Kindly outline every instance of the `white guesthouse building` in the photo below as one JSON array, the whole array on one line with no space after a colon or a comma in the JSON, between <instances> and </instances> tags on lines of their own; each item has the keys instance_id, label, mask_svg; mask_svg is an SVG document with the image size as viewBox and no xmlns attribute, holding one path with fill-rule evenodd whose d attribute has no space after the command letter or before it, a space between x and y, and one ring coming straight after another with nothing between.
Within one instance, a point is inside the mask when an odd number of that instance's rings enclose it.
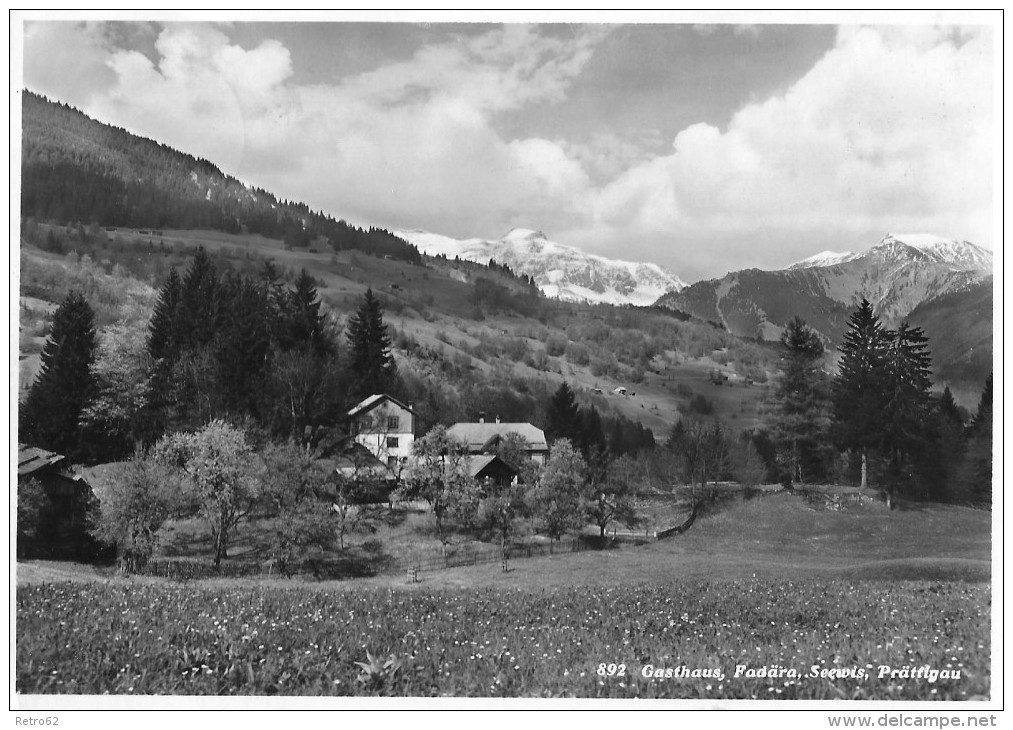
<instances>
[{"instance_id":1,"label":"white guesthouse building","mask_svg":"<svg viewBox=\"0 0 1013 730\"><path fill-rule=\"evenodd\" d=\"M411 407L386 394L373 394L348 411L351 435L354 441L367 449L390 469L395 470L409 459L414 441L414 413Z\"/></svg>"},{"instance_id":2,"label":"white guesthouse building","mask_svg":"<svg viewBox=\"0 0 1013 730\"><path fill-rule=\"evenodd\" d=\"M544 465L549 451L544 432L531 424L518 422L503 422L497 417L494 422L487 422L482 414L477 422L459 422L448 428L447 434L467 444L469 453L475 455L494 453L500 440L504 439L509 433L516 433L523 437L527 443L527 454L532 460L540 465Z\"/></svg>"}]
</instances>

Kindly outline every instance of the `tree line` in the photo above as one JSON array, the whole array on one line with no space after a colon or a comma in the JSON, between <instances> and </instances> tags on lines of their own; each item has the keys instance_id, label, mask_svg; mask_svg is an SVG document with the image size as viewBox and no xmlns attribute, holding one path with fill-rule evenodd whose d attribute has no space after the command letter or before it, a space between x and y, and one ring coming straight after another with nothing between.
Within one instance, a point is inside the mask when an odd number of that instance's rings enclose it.
<instances>
[{"instance_id":1,"label":"tree line","mask_svg":"<svg viewBox=\"0 0 1013 730\"><path fill-rule=\"evenodd\" d=\"M347 328L345 348L341 346L339 329L322 313L315 282L304 269L290 287L283 284L273 263L266 261L256 278L219 270L203 248L197 250L182 276L172 269L161 287L144 337L114 328L105 339L103 357L99 358L92 308L80 294L72 291L54 313L51 333L43 349L41 370L19 410L21 439L81 461L100 462L125 458L138 446L149 445L165 432L193 430L215 419L250 423L271 439L302 438L307 430L340 423L348 406L363 396L393 388L397 376L379 305L369 290Z\"/></svg>"},{"instance_id":2,"label":"tree line","mask_svg":"<svg viewBox=\"0 0 1013 730\"><path fill-rule=\"evenodd\" d=\"M23 94L22 184L21 216L67 224L78 222L112 226L221 230L230 233L246 232L284 240L287 246L305 248L317 241L336 251L353 249L419 264L422 256L415 246L380 227L359 228L298 203L277 199L273 194L223 174L213 163L93 120L67 104L56 104L27 90Z\"/></svg>"},{"instance_id":3,"label":"tree line","mask_svg":"<svg viewBox=\"0 0 1013 730\"><path fill-rule=\"evenodd\" d=\"M758 466L764 480L779 482L788 487L801 484L854 483L863 488L873 484L881 488L888 503L900 494L910 498L987 504L991 501L992 378L986 382L976 411L970 419L956 404L948 387L939 395L932 393L928 341L921 329L903 322L895 329L885 328L866 299L852 313L840 348L837 373L831 376L826 366L827 353L821 337L798 316L791 320L780 337L781 370L762 424L735 440L717 423L693 419L675 424L666 446L681 457L692 482L736 478L746 464L755 476Z\"/></svg>"}]
</instances>

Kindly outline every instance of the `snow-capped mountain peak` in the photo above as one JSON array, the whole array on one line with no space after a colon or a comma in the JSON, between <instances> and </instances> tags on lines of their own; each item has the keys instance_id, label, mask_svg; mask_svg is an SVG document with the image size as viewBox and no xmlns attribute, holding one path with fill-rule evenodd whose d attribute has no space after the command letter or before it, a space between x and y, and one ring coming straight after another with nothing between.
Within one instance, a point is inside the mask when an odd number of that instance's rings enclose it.
<instances>
[{"instance_id":1,"label":"snow-capped mountain peak","mask_svg":"<svg viewBox=\"0 0 1013 730\"><path fill-rule=\"evenodd\" d=\"M888 234L873 247L862 253L823 251L793 264L786 268L793 270L834 266L854 261L875 261L891 265L901 265L915 261L940 265L954 271L991 271L993 267L993 257L991 252L968 242L948 239L932 234Z\"/></svg>"},{"instance_id":2,"label":"snow-capped mountain peak","mask_svg":"<svg viewBox=\"0 0 1013 730\"><path fill-rule=\"evenodd\" d=\"M501 240L508 240L512 241L517 240L547 240L546 235L541 231L522 228L514 228L505 235Z\"/></svg>"},{"instance_id":3,"label":"snow-capped mountain peak","mask_svg":"<svg viewBox=\"0 0 1013 730\"><path fill-rule=\"evenodd\" d=\"M790 269L797 269L819 267L836 265L852 259L856 255L851 252L837 252L826 250L809 257L793 264L788 267Z\"/></svg>"},{"instance_id":4,"label":"snow-capped mountain peak","mask_svg":"<svg viewBox=\"0 0 1013 730\"><path fill-rule=\"evenodd\" d=\"M587 253L576 247L549 240L542 231L516 227L498 240L475 238L459 240L420 230L395 231L395 235L410 242L427 255L443 255L486 264L491 259L506 264L516 273L532 276L544 295L570 301L588 301L596 303L651 305L665 293L680 290L687 285L680 279L655 264L624 261Z\"/></svg>"},{"instance_id":5,"label":"snow-capped mountain peak","mask_svg":"<svg viewBox=\"0 0 1013 730\"><path fill-rule=\"evenodd\" d=\"M966 241L948 239L930 234L887 234L873 250L886 246L902 245L915 249L933 261L959 271L992 271L994 265L992 252Z\"/></svg>"}]
</instances>

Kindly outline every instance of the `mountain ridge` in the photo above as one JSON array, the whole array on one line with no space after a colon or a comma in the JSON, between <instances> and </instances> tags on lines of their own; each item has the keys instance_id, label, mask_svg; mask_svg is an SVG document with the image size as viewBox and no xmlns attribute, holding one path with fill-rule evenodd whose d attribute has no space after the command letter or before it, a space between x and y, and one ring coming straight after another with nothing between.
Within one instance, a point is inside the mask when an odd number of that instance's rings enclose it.
<instances>
[{"instance_id":1,"label":"mountain ridge","mask_svg":"<svg viewBox=\"0 0 1013 730\"><path fill-rule=\"evenodd\" d=\"M487 263L491 259L507 265L516 273L533 277L537 286L545 295L567 301L588 301L594 303L651 305L666 293L682 289L686 284L682 279L654 263L625 261L585 252L576 247L550 240L542 231L524 228L514 228L498 239L473 238L457 239L420 229L400 230L393 232L426 254L460 258L479 263Z\"/></svg>"},{"instance_id":2,"label":"mountain ridge","mask_svg":"<svg viewBox=\"0 0 1013 730\"><path fill-rule=\"evenodd\" d=\"M765 340L776 340L787 322L798 314L821 335L831 350L841 342L851 313L863 298L869 301L886 326L895 326L914 312L925 312L925 322L948 317L946 326L932 328L932 335L947 337L941 362L950 380L961 381L961 353L976 347L979 353L991 351L992 308L980 302L991 301L992 253L971 243L922 234L886 235L879 243L861 254L822 252L781 270L767 271L752 269L732 272L719 279L704 280L662 297L656 304L720 324L736 335ZM966 292L969 297L946 300L976 318L972 344L970 331L954 326L944 307L927 307L931 302ZM978 356L973 369L964 371L967 377L979 378L982 367ZM987 349L983 343L983 326L987 332Z\"/></svg>"},{"instance_id":3,"label":"mountain ridge","mask_svg":"<svg viewBox=\"0 0 1013 730\"><path fill-rule=\"evenodd\" d=\"M349 249L416 262L420 260L419 251L382 228L361 229L297 202L282 200L267 191L225 174L212 162L92 118L77 109L27 90L22 95L21 216L60 223L93 222L105 226L218 230L227 233L251 233L281 239L291 248L306 248L318 242L336 251Z\"/></svg>"}]
</instances>

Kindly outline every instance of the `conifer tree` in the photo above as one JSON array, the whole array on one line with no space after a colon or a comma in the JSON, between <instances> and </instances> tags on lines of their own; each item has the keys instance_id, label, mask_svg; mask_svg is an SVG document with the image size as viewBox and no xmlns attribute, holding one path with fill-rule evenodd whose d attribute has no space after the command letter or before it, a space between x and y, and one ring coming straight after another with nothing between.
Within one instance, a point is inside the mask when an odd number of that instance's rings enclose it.
<instances>
[{"instance_id":1,"label":"conifer tree","mask_svg":"<svg viewBox=\"0 0 1013 730\"><path fill-rule=\"evenodd\" d=\"M261 290L250 280L240 276L228 276L220 285L219 304L223 322L217 334L214 348L219 371L217 378L221 400L228 411L239 414L254 414L257 397L263 389L261 384L267 369L270 344L270 336L265 303Z\"/></svg>"},{"instance_id":2,"label":"conifer tree","mask_svg":"<svg viewBox=\"0 0 1013 730\"><path fill-rule=\"evenodd\" d=\"M258 278L267 306L268 316L272 329L272 337L276 342L284 336L284 314L287 310L288 300L288 293L283 283L277 267L271 260L267 260L261 268Z\"/></svg>"},{"instance_id":3,"label":"conifer tree","mask_svg":"<svg viewBox=\"0 0 1013 730\"><path fill-rule=\"evenodd\" d=\"M353 382L353 395L358 399L390 391L396 383L397 373L395 361L390 351L391 340L383 320L382 308L379 302L373 295L371 289L367 289L362 302L349 324L347 338L350 349L350 376Z\"/></svg>"},{"instance_id":4,"label":"conifer tree","mask_svg":"<svg viewBox=\"0 0 1013 730\"><path fill-rule=\"evenodd\" d=\"M21 411L19 440L72 457L77 457L80 444L79 430L81 415L94 392L94 376L92 370L97 348L93 309L79 293L71 292L54 313L52 328L41 355L42 366L38 376L29 391Z\"/></svg>"},{"instance_id":5,"label":"conifer tree","mask_svg":"<svg viewBox=\"0 0 1013 730\"><path fill-rule=\"evenodd\" d=\"M288 294L284 320L288 347L282 349L294 347L309 347L318 354L326 354L331 351L331 344L326 335L324 325L324 317L320 312L321 302L318 296L315 280L303 269L296 280L294 289Z\"/></svg>"},{"instance_id":6,"label":"conifer tree","mask_svg":"<svg viewBox=\"0 0 1013 730\"><path fill-rule=\"evenodd\" d=\"M612 444L607 443L604 423L595 406L578 410L577 434L578 446L585 458L596 451L603 453L610 444L616 453L621 449L621 434L617 436L613 435Z\"/></svg>"},{"instance_id":7,"label":"conifer tree","mask_svg":"<svg viewBox=\"0 0 1013 730\"><path fill-rule=\"evenodd\" d=\"M189 266L182 279L179 299L173 324L172 339L178 349L173 355L177 356L189 349L209 345L216 331L218 317L217 298L218 278L215 266L204 248L200 246L192 259Z\"/></svg>"},{"instance_id":8,"label":"conifer tree","mask_svg":"<svg viewBox=\"0 0 1013 730\"><path fill-rule=\"evenodd\" d=\"M552 397L549 404L546 421L547 422L546 435L550 440L565 438L575 441L579 441L580 433L579 411L574 394L566 382L563 382L556 391Z\"/></svg>"},{"instance_id":9,"label":"conifer tree","mask_svg":"<svg viewBox=\"0 0 1013 730\"><path fill-rule=\"evenodd\" d=\"M869 428L879 432L881 448L888 461L889 470L888 497L891 498L909 470L907 463L924 445L930 436L929 428L931 418L930 373L931 359L927 349L927 339L920 328L910 326L904 321L896 331L887 333L888 342L884 360L884 396L878 418Z\"/></svg>"},{"instance_id":10,"label":"conifer tree","mask_svg":"<svg viewBox=\"0 0 1013 730\"><path fill-rule=\"evenodd\" d=\"M149 331L147 341L147 350L152 360L171 359L174 353L173 330L176 311L179 301L182 282L174 267L169 274L159 293L149 325Z\"/></svg>"},{"instance_id":11,"label":"conifer tree","mask_svg":"<svg viewBox=\"0 0 1013 730\"><path fill-rule=\"evenodd\" d=\"M797 315L787 325L780 339L783 355L782 377L775 391L775 408L771 425L771 436L777 448L777 458L785 472L784 477L788 483L818 480L825 476L830 458L829 429L829 381L820 367L825 348L816 333Z\"/></svg>"},{"instance_id":12,"label":"conifer tree","mask_svg":"<svg viewBox=\"0 0 1013 730\"><path fill-rule=\"evenodd\" d=\"M868 301L864 299L849 319L848 330L840 347L839 373L833 387L833 415L832 432L839 445L846 449L857 449L862 455L861 487L867 487L867 458L869 451L881 446L880 433L876 426L884 396L884 366L887 341L882 326Z\"/></svg>"},{"instance_id":13,"label":"conifer tree","mask_svg":"<svg viewBox=\"0 0 1013 730\"><path fill-rule=\"evenodd\" d=\"M933 416L929 429L930 433L918 458L920 479L925 484L928 495L935 499L952 499L961 495L957 477L964 458L965 447L964 428L964 419L959 407L954 400L950 390L947 386L933 408Z\"/></svg>"},{"instance_id":14,"label":"conifer tree","mask_svg":"<svg viewBox=\"0 0 1013 730\"><path fill-rule=\"evenodd\" d=\"M958 477L962 494L976 503L990 503L992 496L993 428L993 405L992 400L993 376L990 375L984 387L977 409L967 430L967 446L966 455Z\"/></svg>"},{"instance_id":15,"label":"conifer tree","mask_svg":"<svg viewBox=\"0 0 1013 730\"><path fill-rule=\"evenodd\" d=\"M991 429L992 425L993 411L993 375L990 374L985 384L975 413L968 429L968 436L973 436L978 432L987 427Z\"/></svg>"}]
</instances>

